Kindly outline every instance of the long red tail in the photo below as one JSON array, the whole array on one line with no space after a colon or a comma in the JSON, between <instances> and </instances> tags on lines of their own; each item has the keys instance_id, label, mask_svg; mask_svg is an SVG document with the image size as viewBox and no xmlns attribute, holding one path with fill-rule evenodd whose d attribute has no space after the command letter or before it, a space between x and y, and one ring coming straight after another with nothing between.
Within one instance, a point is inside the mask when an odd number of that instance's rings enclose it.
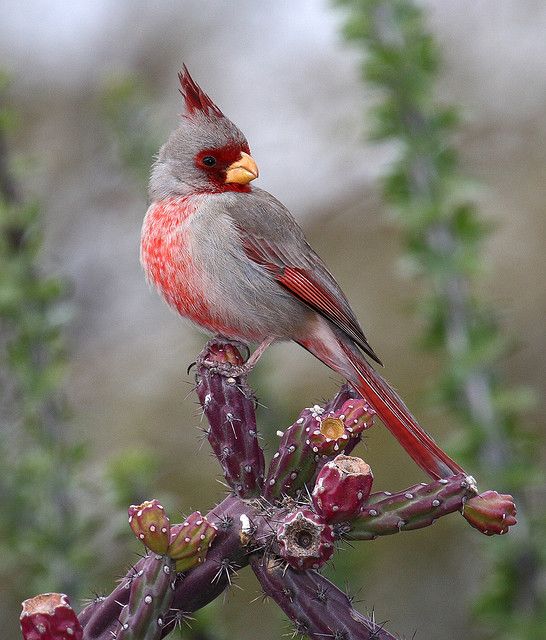
<instances>
[{"instance_id":1,"label":"long red tail","mask_svg":"<svg viewBox=\"0 0 546 640\"><path fill-rule=\"evenodd\" d=\"M353 344L347 342L333 330L329 324L322 322L311 339L297 341L305 348L330 367L345 377L351 384L372 406L382 421L411 457L426 473L434 479L445 478L465 471L446 454L422 428L393 388L377 373Z\"/></svg>"},{"instance_id":2,"label":"long red tail","mask_svg":"<svg viewBox=\"0 0 546 640\"><path fill-rule=\"evenodd\" d=\"M417 464L434 479L444 478L464 471L457 463L450 458L420 426L403 401L390 385L369 365L365 359L339 340L338 342L354 370L355 378L349 380L362 395L374 408L382 421Z\"/></svg>"}]
</instances>

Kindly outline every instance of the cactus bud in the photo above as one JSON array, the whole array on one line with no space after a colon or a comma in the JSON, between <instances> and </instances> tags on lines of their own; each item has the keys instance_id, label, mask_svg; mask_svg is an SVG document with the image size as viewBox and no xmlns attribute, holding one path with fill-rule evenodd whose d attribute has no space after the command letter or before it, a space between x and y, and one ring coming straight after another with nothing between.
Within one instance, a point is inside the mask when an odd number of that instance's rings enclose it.
<instances>
[{"instance_id":1,"label":"cactus bud","mask_svg":"<svg viewBox=\"0 0 546 640\"><path fill-rule=\"evenodd\" d=\"M332 529L320 516L307 509L301 509L294 513L288 514L280 523L277 530L277 540L279 544L279 553L292 567L299 570L316 569L322 566L332 556L334 549L333 541L334 537Z\"/></svg>"},{"instance_id":2,"label":"cactus bud","mask_svg":"<svg viewBox=\"0 0 546 640\"><path fill-rule=\"evenodd\" d=\"M22 603L22 612L20 618L21 629L24 640L81 640L83 636L83 631L75 613L71 607L66 595L58 593L45 593L26 600Z\"/></svg>"},{"instance_id":3,"label":"cactus bud","mask_svg":"<svg viewBox=\"0 0 546 640\"><path fill-rule=\"evenodd\" d=\"M190 515L177 529L173 534L167 553L175 562L175 567L177 572L184 572L203 562L212 543L217 534L217 527L209 522L198 510Z\"/></svg>"},{"instance_id":4,"label":"cactus bud","mask_svg":"<svg viewBox=\"0 0 546 640\"><path fill-rule=\"evenodd\" d=\"M509 527L516 524L516 507L512 495L500 494L495 491L489 490L466 501L463 508L463 515L470 525L487 535L503 534L508 532Z\"/></svg>"},{"instance_id":5,"label":"cactus bud","mask_svg":"<svg viewBox=\"0 0 546 640\"><path fill-rule=\"evenodd\" d=\"M165 554L169 545L170 535L170 526L169 519L165 513L164 509L157 499L146 501L139 505L131 505L128 510L129 519L129 523L135 535L147 548L156 553L161 554Z\"/></svg>"},{"instance_id":6,"label":"cactus bud","mask_svg":"<svg viewBox=\"0 0 546 640\"><path fill-rule=\"evenodd\" d=\"M366 429L370 428L373 424L375 412L371 407L364 399L357 398L347 400L336 414L343 420L346 429L349 433L351 437L355 437L361 434Z\"/></svg>"},{"instance_id":7,"label":"cactus bud","mask_svg":"<svg viewBox=\"0 0 546 640\"><path fill-rule=\"evenodd\" d=\"M335 521L349 520L357 515L370 494L373 480L373 475L369 466L361 458L342 455L338 455L334 460L327 463L320 471L312 495L313 503L317 512L328 522Z\"/></svg>"}]
</instances>

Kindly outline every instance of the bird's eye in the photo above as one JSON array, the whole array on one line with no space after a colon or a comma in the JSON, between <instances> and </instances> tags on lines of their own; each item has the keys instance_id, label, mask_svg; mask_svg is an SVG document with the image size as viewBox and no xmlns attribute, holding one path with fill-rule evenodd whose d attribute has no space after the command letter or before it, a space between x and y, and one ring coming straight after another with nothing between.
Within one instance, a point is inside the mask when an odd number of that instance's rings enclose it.
<instances>
[{"instance_id":1,"label":"bird's eye","mask_svg":"<svg viewBox=\"0 0 546 640\"><path fill-rule=\"evenodd\" d=\"M216 163L216 159L212 156L205 156L202 161L203 164L208 167L213 167Z\"/></svg>"}]
</instances>

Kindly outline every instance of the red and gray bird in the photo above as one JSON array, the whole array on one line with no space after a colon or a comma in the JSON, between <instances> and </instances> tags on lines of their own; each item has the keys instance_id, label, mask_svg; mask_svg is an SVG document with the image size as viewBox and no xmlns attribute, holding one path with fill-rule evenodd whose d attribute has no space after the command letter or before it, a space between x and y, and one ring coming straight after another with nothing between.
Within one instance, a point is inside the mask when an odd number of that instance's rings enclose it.
<instances>
[{"instance_id":1,"label":"red and gray bird","mask_svg":"<svg viewBox=\"0 0 546 640\"><path fill-rule=\"evenodd\" d=\"M220 110L191 77L185 66L179 76L185 111L178 126L161 148L152 169L149 188L151 203L144 219L141 241L141 261L148 279L177 312L208 332L241 342L259 344L247 364L249 369L272 342L291 340L299 344L348 381L373 407L383 422L418 465L434 478L442 478L462 471L419 425L399 396L368 362L366 357L380 364L342 290L321 259L309 244L291 213L273 195L250 184L259 174L244 135Z\"/></svg>"}]
</instances>

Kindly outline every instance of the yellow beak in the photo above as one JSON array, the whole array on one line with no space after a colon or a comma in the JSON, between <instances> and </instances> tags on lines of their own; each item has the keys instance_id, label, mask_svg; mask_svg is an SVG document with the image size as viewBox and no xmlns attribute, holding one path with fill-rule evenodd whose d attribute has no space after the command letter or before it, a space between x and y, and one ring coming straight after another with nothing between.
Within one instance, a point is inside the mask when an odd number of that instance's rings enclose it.
<instances>
[{"instance_id":1,"label":"yellow beak","mask_svg":"<svg viewBox=\"0 0 546 640\"><path fill-rule=\"evenodd\" d=\"M241 152L241 157L227 168L225 183L237 183L243 185L245 185L259 176L259 171L256 163L250 155L244 152Z\"/></svg>"}]
</instances>

